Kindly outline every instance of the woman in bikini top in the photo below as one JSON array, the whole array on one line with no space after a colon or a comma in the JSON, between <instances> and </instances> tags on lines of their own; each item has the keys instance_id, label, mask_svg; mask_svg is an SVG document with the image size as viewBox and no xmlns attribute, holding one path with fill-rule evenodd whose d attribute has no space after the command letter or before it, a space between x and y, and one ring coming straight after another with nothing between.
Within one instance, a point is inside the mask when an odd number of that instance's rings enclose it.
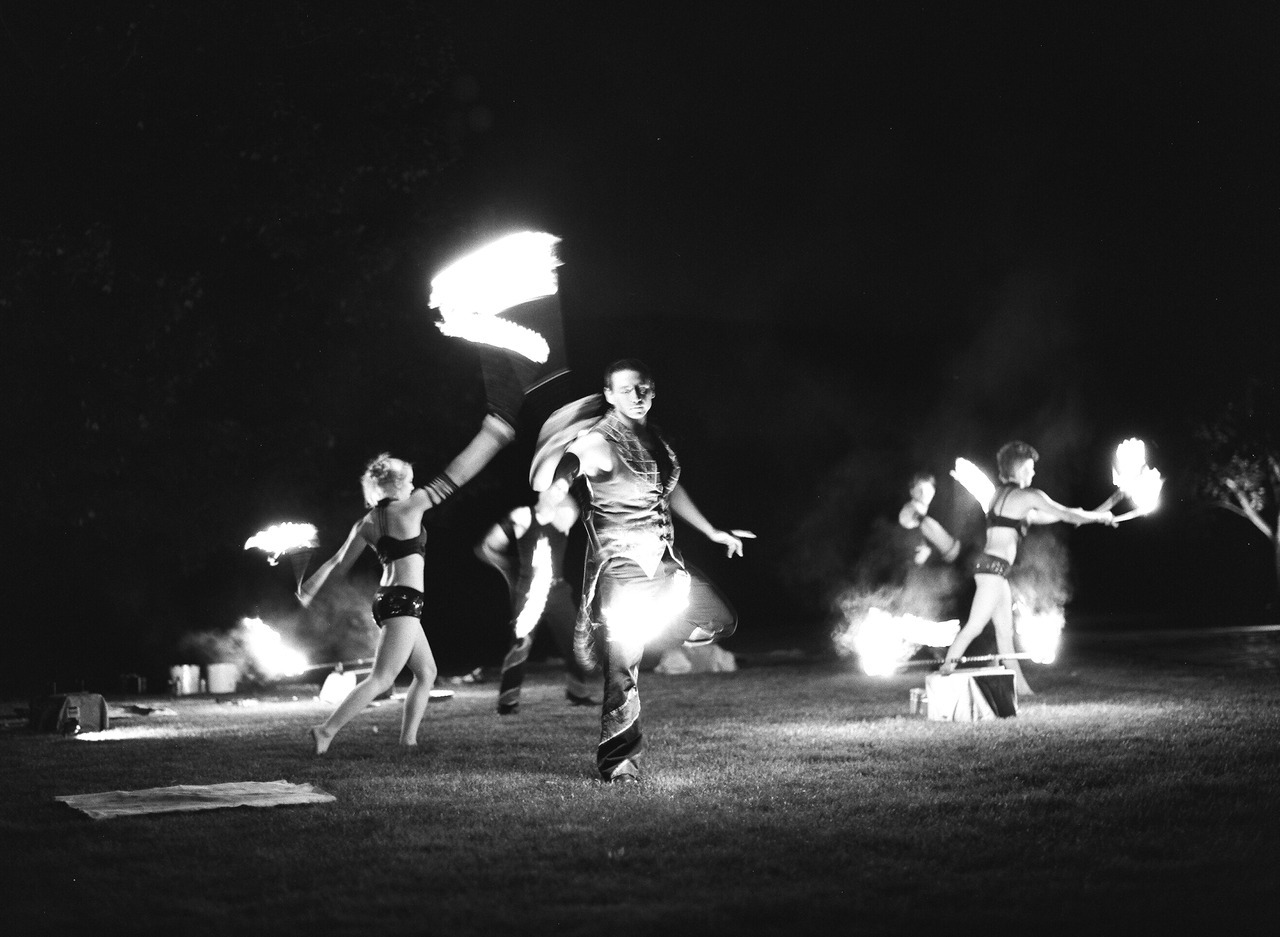
<instances>
[{"instance_id":1,"label":"woman in bikini top","mask_svg":"<svg viewBox=\"0 0 1280 937\"><path fill-rule=\"evenodd\" d=\"M1015 654L1013 638L1012 592L1006 577L1017 553L1018 546L1032 524L1045 524L1061 521L1074 524L1097 523L1115 527L1115 517L1109 512L1087 511L1058 504L1038 489L1030 487L1039 453L1025 442L1013 441L1000 448L997 459L1002 484L987 514L987 536L983 554L975 563L975 592L968 619L947 651L940 673L951 674L969 645L990 621L995 625L999 655ZM1028 694L1032 691L1022 674L1019 660L1005 658L1006 665L1014 671L1019 693Z\"/></svg>"},{"instance_id":2,"label":"woman in bikini top","mask_svg":"<svg viewBox=\"0 0 1280 937\"><path fill-rule=\"evenodd\" d=\"M301 586L297 598L306 607L332 573L346 575L365 548L374 549L383 567L381 582L373 601L373 618L381 630L372 671L365 680L355 686L324 723L310 729L317 754L323 754L338 731L379 696L391 689L398 674L407 666L413 675L403 709L400 745L416 746L418 730L438 671L422 626L426 534L422 517L438 500L429 489L413 488L413 466L384 452L369 463L361 480L366 502L372 509L353 526L344 545Z\"/></svg>"}]
</instances>

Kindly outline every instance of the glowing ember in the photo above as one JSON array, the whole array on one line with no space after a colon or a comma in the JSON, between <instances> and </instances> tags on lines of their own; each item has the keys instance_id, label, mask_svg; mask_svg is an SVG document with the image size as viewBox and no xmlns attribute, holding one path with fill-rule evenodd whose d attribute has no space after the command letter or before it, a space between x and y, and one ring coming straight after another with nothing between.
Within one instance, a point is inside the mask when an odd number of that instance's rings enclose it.
<instances>
[{"instance_id":1,"label":"glowing ember","mask_svg":"<svg viewBox=\"0 0 1280 937\"><path fill-rule=\"evenodd\" d=\"M873 606L862 620L855 623L839 638L842 645L854 651L864 672L874 676L890 675L910 658L921 646L948 647L959 631L959 620L935 622L911 615L895 615Z\"/></svg>"},{"instance_id":2,"label":"glowing ember","mask_svg":"<svg viewBox=\"0 0 1280 937\"><path fill-rule=\"evenodd\" d=\"M259 669L265 674L271 676L297 675L308 669L309 665L304 655L284 644L280 634L258 618L244 618L241 622L241 638L246 649Z\"/></svg>"},{"instance_id":3,"label":"glowing ember","mask_svg":"<svg viewBox=\"0 0 1280 937\"><path fill-rule=\"evenodd\" d=\"M624 642L642 645L660 634L687 606L691 581L688 574L682 570L673 578L671 586L665 594L647 601L633 599L621 605L610 606L604 614L612 635L618 636Z\"/></svg>"},{"instance_id":4,"label":"glowing ember","mask_svg":"<svg viewBox=\"0 0 1280 937\"><path fill-rule=\"evenodd\" d=\"M1063 613L1059 608L1042 612L1030 613L1023 610L1021 606L1015 604L1015 630L1025 652L1033 661L1043 664L1052 663L1056 658L1065 621Z\"/></svg>"},{"instance_id":5,"label":"glowing ember","mask_svg":"<svg viewBox=\"0 0 1280 937\"><path fill-rule=\"evenodd\" d=\"M514 624L515 636L520 639L530 634L542 615L553 579L552 558L551 550L547 538L540 537L535 547L532 558L532 575L525 603Z\"/></svg>"},{"instance_id":6,"label":"glowing ember","mask_svg":"<svg viewBox=\"0 0 1280 937\"><path fill-rule=\"evenodd\" d=\"M955 468L950 472L951 476L965 488L978 502L984 512L989 510L995 494L995 485L974 463L962 458L957 458Z\"/></svg>"},{"instance_id":7,"label":"glowing ember","mask_svg":"<svg viewBox=\"0 0 1280 937\"><path fill-rule=\"evenodd\" d=\"M245 542L244 549L259 549L268 554L268 562L272 565L276 565L282 556L304 550L313 549L318 545L317 529L310 524L288 522L274 525L254 535Z\"/></svg>"},{"instance_id":8,"label":"glowing ember","mask_svg":"<svg viewBox=\"0 0 1280 937\"><path fill-rule=\"evenodd\" d=\"M555 270L560 265L553 249L560 239L548 233L522 232L498 239L449 266L431 281L430 305L439 310L444 321L439 326L442 333L511 350L539 363L545 362L550 354L547 342L537 332L496 317L503 311L538 298L555 294L558 286Z\"/></svg>"}]
</instances>

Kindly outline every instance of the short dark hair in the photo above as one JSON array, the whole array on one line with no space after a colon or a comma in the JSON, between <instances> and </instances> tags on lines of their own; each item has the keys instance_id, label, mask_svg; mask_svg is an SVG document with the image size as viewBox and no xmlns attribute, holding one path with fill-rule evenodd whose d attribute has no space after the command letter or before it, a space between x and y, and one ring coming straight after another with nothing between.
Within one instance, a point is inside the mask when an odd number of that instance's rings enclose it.
<instances>
[{"instance_id":1,"label":"short dark hair","mask_svg":"<svg viewBox=\"0 0 1280 937\"><path fill-rule=\"evenodd\" d=\"M635 358L624 358L615 361L606 367L604 371L604 387L612 389L612 376L621 371L629 370L637 372L643 380L653 384L652 373L645 363Z\"/></svg>"},{"instance_id":2,"label":"short dark hair","mask_svg":"<svg viewBox=\"0 0 1280 937\"><path fill-rule=\"evenodd\" d=\"M917 471L911 478L908 487L908 491L913 490L918 484L926 482L932 485L936 488L936 478L933 473L926 471Z\"/></svg>"},{"instance_id":3,"label":"short dark hair","mask_svg":"<svg viewBox=\"0 0 1280 937\"><path fill-rule=\"evenodd\" d=\"M1001 481L1012 481L1013 472L1019 463L1029 460L1033 462L1038 460L1039 454L1035 448L1024 442L1015 440L1007 443L999 449L996 459Z\"/></svg>"}]
</instances>

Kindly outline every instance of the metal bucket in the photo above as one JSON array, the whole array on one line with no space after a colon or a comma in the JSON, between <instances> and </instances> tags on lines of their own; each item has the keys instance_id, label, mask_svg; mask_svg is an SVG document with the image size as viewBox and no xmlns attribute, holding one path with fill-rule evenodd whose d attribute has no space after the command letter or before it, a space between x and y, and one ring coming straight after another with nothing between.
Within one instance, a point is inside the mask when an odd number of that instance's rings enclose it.
<instances>
[{"instance_id":1,"label":"metal bucket","mask_svg":"<svg viewBox=\"0 0 1280 937\"><path fill-rule=\"evenodd\" d=\"M200 692L200 665L172 665L169 670L170 684L173 695L192 695Z\"/></svg>"},{"instance_id":2,"label":"metal bucket","mask_svg":"<svg viewBox=\"0 0 1280 937\"><path fill-rule=\"evenodd\" d=\"M237 687L239 675L239 666L234 663L217 663L208 665L207 670L207 688L209 693L234 693Z\"/></svg>"}]
</instances>

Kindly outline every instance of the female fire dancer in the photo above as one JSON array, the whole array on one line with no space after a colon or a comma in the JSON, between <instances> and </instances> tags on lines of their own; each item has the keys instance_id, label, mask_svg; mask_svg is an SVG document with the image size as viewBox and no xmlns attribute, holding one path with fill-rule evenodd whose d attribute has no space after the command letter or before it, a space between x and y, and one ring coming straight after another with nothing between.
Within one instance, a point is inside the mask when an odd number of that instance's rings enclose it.
<instances>
[{"instance_id":1,"label":"female fire dancer","mask_svg":"<svg viewBox=\"0 0 1280 937\"><path fill-rule=\"evenodd\" d=\"M664 624L666 618L688 645L705 645L732 634L737 624L736 613L715 586L682 558L674 543L673 514L733 555L742 555L742 537L754 537L749 531L724 531L711 525L681 485L681 466L672 448L648 418L656 394L649 368L636 359L622 359L605 369L603 395L610 409L593 427L570 443L555 468L551 489L554 499L565 498L574 479L586 477L589 503L585 516L589 543L585 564L583 594L574 636L574 651L584 670L594 670L598 648L602 651L605 682L600 741L595 755L600 779L611 784L640 782L639 758L643 747L637 679L645 642L631 629ZM687 583L688 594L682 610L670 606L681 582Z\"/></svg>"},{"instance_id":2,"label":"female fire dancer","mask_svg":"<svg viewBox=\"0 0 1280 937\"><path fill-rule=\"evenodd\" d=\"M416 746L418 729L425 712L438 671L421 624L424 599L424 563L426 536L422 523L424 513L440 502L440 486L434 483L425 488L413 488L413 466L384 452L370 462L360 480L370 512L354 524L343 546L300 587L297 598L306 608L333 572L346 575L366 547L374 548L384 568L381 583L373 601L374 619L381 629L373 670L366 679L355 686L324 723L310 728L316 755L324 754L338 731L377 697L391 688L397 675L407 664L413 675L403 710L400 745Z\"/></svg>"},{"instance_id":3,"label":"female fire dancer","mask_svg":"<svg viewBox=\"0 0 1280 937\"><path fill-rule=\"evenodd\" d=\"M1111 511L1092 511L1060 505L1038 489L1030 487L1039 453L1026 442L1012 441L1002 447L996 455L1001 484L997 487L987 514L987 528L984 552L974 562L975 593L967 621L948 649L940 673L951 674L967 648L990 620L994 623L999 654L1013 655L1012 592L1007 578L1017 554L1018 546L1032 524L1046 524L1063 521L1073 524L1098 523L1114 528L1116 520ZM1005 661L1015 673L1018 693L1031 696L1032 691L1024 677L1018 659Z\"/></svg>"}]
</instances>

